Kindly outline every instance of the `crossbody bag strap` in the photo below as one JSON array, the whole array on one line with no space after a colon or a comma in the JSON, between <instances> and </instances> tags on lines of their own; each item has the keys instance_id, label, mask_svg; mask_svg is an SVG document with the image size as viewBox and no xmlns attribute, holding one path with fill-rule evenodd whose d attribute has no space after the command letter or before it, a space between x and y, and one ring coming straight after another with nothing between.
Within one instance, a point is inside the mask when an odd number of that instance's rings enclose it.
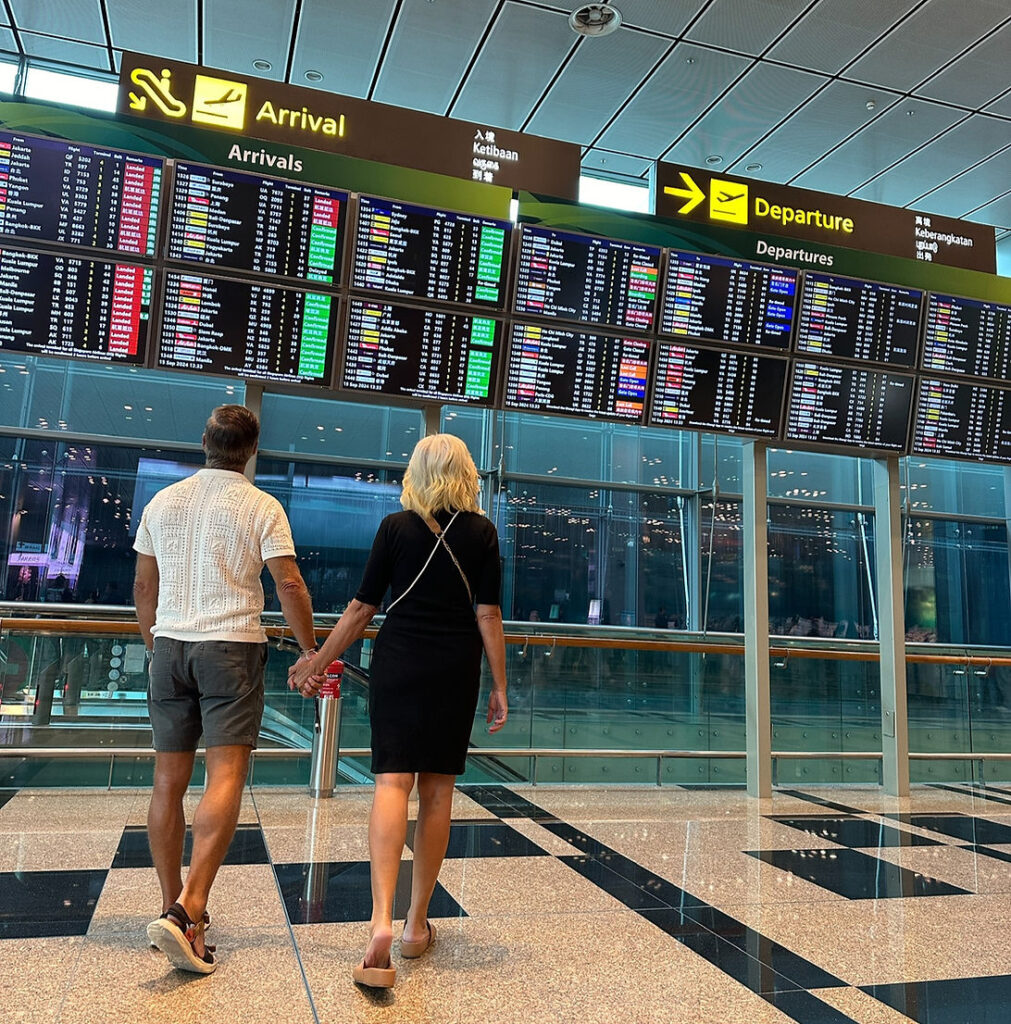
<instances>
[{"instance_id":1,"label":"crossbody bag strap","mask_svg":"<svg viewBox=\"0 0 1011 1024\"><path fill-rule=\"evenodd\" d=\"M468 596L469 604L473 605L473 596L469 582L455 555L445 539L445 530L439 534L438 539L449 555L453 562L465 586Z\"/></svg>"},{"instance_id":2,"label":"crossbody bag strap","mask_svg":"<svg viewBox=\"0 0 1011 1024\"><path fill-rule=\"evenodd\" d=\"M458 509L453 515L445 527L436 537L436 542L433 548L421 569L409 586L386 608L386 615L411 591L418 582L428 567L435 555L441 545L446 544L442 536L449 528L459 513ZM470 594L470 589L468 584L468 594ZM453 560L456 565L455 556ZM466 584L465 576L464 580Z\"/></svg>"}]
</instances>

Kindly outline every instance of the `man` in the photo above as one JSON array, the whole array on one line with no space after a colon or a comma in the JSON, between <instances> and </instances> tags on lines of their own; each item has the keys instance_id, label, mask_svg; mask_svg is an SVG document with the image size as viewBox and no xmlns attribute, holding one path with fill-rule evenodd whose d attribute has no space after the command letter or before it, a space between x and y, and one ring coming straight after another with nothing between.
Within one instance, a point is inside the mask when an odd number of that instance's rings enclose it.
<instances>
[{"instance_id":1,"label":"man","mask_svg":"<svg viewBox=\"0 0 1011 1024\"><path fill-rule=\"evenodd\" d=\"M134 547L138 553L134 594L140 628L150 656L149 708L156 754L154 786L148 816L149 840L162 894L162 916L148 925L148 937L178 968L209 975L217 965L204 940L208 894L234 834L251 750L256 746L264 705L264 668L267 658L266 636L261 624L264 600L260 577L265 564L273 577L284 614L304 654L315 652L310 596L298 569L288 521L279 501L250 484L242 472L258 446L259 422L245 406L223 405L211 412L202 439L207 467L159 492L144 510ZM181 878L185 825L183 803L201 734L206 748L206 786L192 821L193 849L185 886Z\"/></svg>"}]
</instances>

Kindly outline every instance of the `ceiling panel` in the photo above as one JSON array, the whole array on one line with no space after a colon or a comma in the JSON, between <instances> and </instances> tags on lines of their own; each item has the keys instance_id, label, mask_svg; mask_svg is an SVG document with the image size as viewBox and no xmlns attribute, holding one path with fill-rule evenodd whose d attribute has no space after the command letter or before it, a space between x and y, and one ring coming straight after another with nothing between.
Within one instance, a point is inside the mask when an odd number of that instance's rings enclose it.
<instances>
[{"instance_id":1,"label":"ceiling panel","mask_svg":"<svg viewBox=\"0 0 1011 1024\"><path fill-rule=\"evenodd\" d=\"M897 95L836 80L791 116L785 123L746 155L743 164L762 163L762 169L757 176L772 181L788 181L806 166L803 161L813 162L826 152L869 123L899 99ZM866 108L870 100L876 105L872 112Z\"/></svg>"},{"instance_id":2,"label":"ceiling panel","mask_svg":"<svg viewBox=\"0 0 1011 1024\"><path fill-rule=\"evenodd\" d=\"M983 37L1008 16L1008 0L928 0L921 8L845 71L847 77L901 90L912 90L935 70Z\"/></svg>"},{"instance_id":3,"label":"ceiling panel","mask_svg":"<svg viewBox=\"0 0 1011 1024\"><path fill-rule=\"evenodd\" d=\"M526 127L532 133L584 144L592 141L614 113L655 65L670 44L661 38L621 28L611 35L598 39L584 39Z\"/></svg>"},{"instance_id":4,"label":"ceiling panel","mask_svg":"<svg viewBox=\"0 0 1011 1024\"><path fill-rule=\"evenodd\" d=\"M294 17L295 0L256 0L255 11L251 11L248 0L205 0L203 7L203 46L204 64L211 66L274 80L284 80ZM255 70L252 65L253 60L267 60L272 66L269 71Z\"/></svg>"},{"instance_id":5,"label":"ceiling panel","mask_svg":"<svg viewBox=\"0 0 1011 1024\"><path fill-rule=\"evenodd\" d=\"M447 111L459 82L472 58L497 4L497 0L470 0L465 4L430 3L426 0L404 0L372 98L378 101L442 114Z\"/></svg>"},{"instance_id":6,"label":"ceiling panel","mask_svg":"<svg viewBox=\"0 0 1011 1024\"><path fill-rule=\"evenodd\" d=\"M950 216L961 217L1007 192L1011 182L1011 146L1006 150L993 156L962 174L944 186L917 200L916 205L918 209Z\"/></svg>"},{"instance_id":7,"label":"ceiling panel","mask_svg":"<svg viewBox=\"0 0 1011 1024\"><path fill-rule=\"evenodd\" d=\"M110 72L110 58L106 47L40 35L22 31L20 37L24 50L28 55L45 59Z\"/></svg>"},{"instance_id":8,"label":"ceiling panel","mask_svg":"<svg viewBox=\"0 0 1011 1024\"><path fill-rule=\"evenodd\" d=\"M992 154L994 138L1004 137L1006 145L1006 123L977 113L969 117L930 144L856 191L854 195L861 198L898 206L910 205L922 195ZM1003 130L999 136L998 128Z\"/></svg>"},{"instance_id":9,"label":"ceiling panel","mask_svg":"<svg viewBox=\"0 0 1011 1024\"><path fill-rule=\"evenodd\" d=\"M846 194L857 188L885 168L901 159L965 117L965 112L946 106L916 99L901 101L808 170L793 179L791 183L798 186L831 193Z\"/></svg>"},{"instance_id":10,"label":"ceiling panel","mask_svg":"<svg viewBox=\"0 0 1011 1024\"><path fill-rule=\"evenodd\" d=\"M366 97L371 87L376 67L397 0L369 0L368 5L352 4L339 11L332 0L303 0L297 33L291 77L292 84L308 85L343 95ZM309 82L304 78L307 71L319 72L324 76L322 82Z\"/></svg>"},{"instance_id":11,"label":"ceiling panel","mask_svg":"<svg viewBox=\"0 0 1011 1024\"><path fill-rule=\"evenodd\" d=\"M1011 190L999 198L971 214L967 215L965 219L980 223L1003 225L1011 225ZM1008 252L1008 257L1011 261L1011 235L1003 241L1001 248Z\"/></svg>"},{"instance_id":12,"label":"ceiling panel","mask_svg":"<svg viewBox=\"0 0 1011 1024\"><path fill-rule=\"evenodd\" d=\"M17 27L31 31L102 44L107 43L99 0L9 0Z\"/></svg>"},{"instance_id":13,"label":"ceiling panel","mask_svg":"<svg viewBox=\"0 0 1011 1024\"><path fill-rule=\"evenodd\" d=\"M680 42L601 138L600 146L628 153L641 154L656 158L725 90L730 83L748 67L749 58L724 53Z\"/></svg>"},{"instance_id":14,"label":"ceiling panel","mask_svg":"<svg viewBox=\"0 0 1011 1024\"><path fill-rule=\"evenodd\" d=\"M621 12L624 24L643 28L673 36L679 36L700 8L699 0L615 0L614 4ZM574 0L565 7L570 11L580 5Z\"/></svg>"},{"instance_id":15,"label":"ceiling panel","mask_svg":"<svg viewBox=\"0 0 1011 1024\"><path fill-rule=\"evenodd\" d=\"M977 109L984 106L1007 89L1009 81L1008 59L1011 54L1011 23L988 37L951 65L916 90L918 94Z\"/></svg>"},{"instance_id":16,"label":"ceiling panel","mask_svg":"<svg viewBox=\"0 0 1011 1024\"><path fill-rule=\"evenodd\" d=\"M917 5L922 0L820 0L816 7L799 22L787 35L774 46L767 56L796 66L836 73L871 44L886 30Z\"/></svg>"},{"instance_id":17,"label":"ceiling panel","mask_svg":"<svg viewBox=\"0 0 1011 1024\"><path fill-rule=\"evenodd\" d=\"M13 32L8 28L0 28L0 49L9 54L17 54L17 46Z\"/></svg>"},{"instance_id":18,"label":"ceiling panel","mask_svg":"<svg viewBox=\"0 0 1011 1024\"><path fill-rule=\"evenodd\" d=\"M785 116L809 98L827 80L821 76L780 66L758 63L720 100L663 158L701 167L709 155L720 155L723 159L719 166L727 170L736 159L753 146Z\"/></svg>"},{"instance_id":19,"label":"ceiling panel","mask_svg":"<svg viewBox=\"0 0 1011 1024\"><path fill-rule=\"evenodd\" d=\"M582 169L602 171L611 174L642 178L648 174L652 161L603 149L593 148L584 155L581 161Z\"/></svg>"},{"instance_id":20,"label":"ceiling panel","mask_svg":"<svg viewBox=\"0 0 1011 1024\"><path fill-rule=\"evenodd\" d=\"M714 0L700 19L688 32L686 38L747 54L760 55L810 4L812 0L748 0L747 4L736 0Z\"/></svg>"},{"instance_id":21,"label":"ceiling panel","mask_svg":"<svg viewBox=\"0 0 1011 1024\"><path fill-rule=\"evenodd\" d=\"M1011 89L1004 96L993 102L987 105L986 110L987 112L1011 118Z\"/></svg>"},{"instance_id":22,"label":"ceiling panel","mask_svg":"<svg viewBox=\"0 0 1011 1024\"><path fill-rule=\"evenodd\" d=\"M508 2L504 6L480 52L477 63L473 67L459 96L449 113L455 117L515 130L522 125L579 38L569 27L564 14L534 8L524 4Z\"/></svg>"},{"instance_id":23,"label":"ceiling panel","mask_svg":"<svg viewBox=\"0 0 1011 1024\"><path fill-rule=\"evenodd\" d=\"M155 4L140 4L135 0L106 0L112 42L117 48L142 52L150 52L153 40L157 40L157 55L190 62L197 62L197 0L160 0Z\"/></svg>"}]
</instances>

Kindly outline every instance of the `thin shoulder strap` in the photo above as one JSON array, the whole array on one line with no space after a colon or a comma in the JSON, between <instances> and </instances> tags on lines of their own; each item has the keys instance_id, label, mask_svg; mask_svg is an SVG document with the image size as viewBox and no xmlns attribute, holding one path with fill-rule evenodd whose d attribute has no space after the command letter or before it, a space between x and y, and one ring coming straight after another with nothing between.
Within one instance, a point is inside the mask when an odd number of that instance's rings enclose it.
<instances>
[{"instance_id":1,"label":"thin shoulder strap","mask_svg":"<svg viewBox=\"0 0 1011 1024\"><path fill-rule=\"evenodd\" d=\"M458 511L454 513L446 527L436 537L436 542L433 548L421 569L409 586L387 607L386 614L388 615L392 608L404 598L413 588L418 582L428 567L439 548L441 544L444 544L443 535L449 528L459 513ZM468 585L468 595L470 592Z\"/></svg>"}]
</instances>

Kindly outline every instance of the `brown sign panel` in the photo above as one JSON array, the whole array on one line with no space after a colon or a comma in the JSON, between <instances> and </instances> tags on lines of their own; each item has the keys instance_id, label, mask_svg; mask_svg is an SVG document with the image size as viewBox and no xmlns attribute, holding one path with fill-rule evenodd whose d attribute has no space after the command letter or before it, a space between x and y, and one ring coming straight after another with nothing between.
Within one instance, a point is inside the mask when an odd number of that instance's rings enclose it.
<instances>
[{"instance_id":1,"label":"brown sign panel","mask_svg":"<svg viewBox=\"0 0 1011 1024\"><path fill-rule=\"evenodd\" d=\"M992 273L996 273L996 245L993 227L840 196L660 162L657 169L656 210L657 215L743 229L759 234L769 233L872 252Z\"/></svg>"},{"instance_id":2,"label":"brown sign panel","mask_svg":"<svg viewBox=\"0 0 1011 1024\"><path fill-rule=\"evenodd\" d=\"M122 58L118 113L214 128L234 134L240 162L257 163L255 140L300 146L565 198L578 199L580 146L455 119L175 61L127 52Z\"/></svg>"}]
</instances>

